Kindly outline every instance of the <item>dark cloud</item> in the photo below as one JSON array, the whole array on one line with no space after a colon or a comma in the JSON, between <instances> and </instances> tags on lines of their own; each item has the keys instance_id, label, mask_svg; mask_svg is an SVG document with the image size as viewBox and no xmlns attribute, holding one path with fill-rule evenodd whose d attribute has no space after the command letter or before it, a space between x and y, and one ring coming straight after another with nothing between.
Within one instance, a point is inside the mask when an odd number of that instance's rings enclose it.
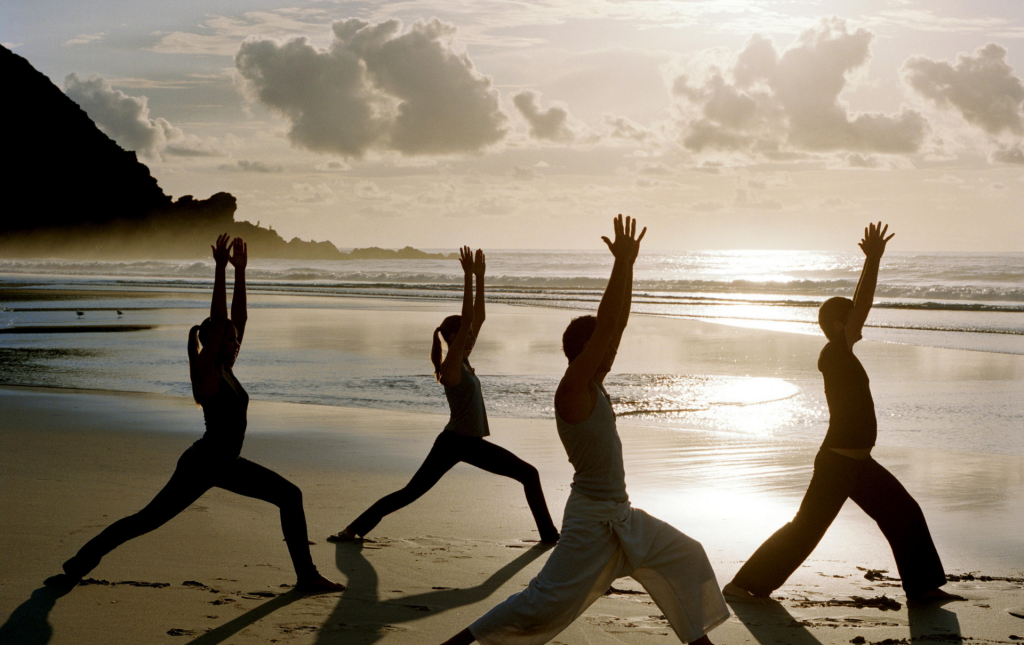
<instances>
[{"instance_id":1,"label":"dark cloud","mask_svg":"<svg viewBox=\"0 0 1024 645\"><path fill-rule=\"evenodd\" d=\"M259 161L238 160L235 164L221 164L218 169L225 171L234 171L264 173L275 173L283 171L283 167L278 165L269 165L263 162Z\"/></svg>"},{"instance_id":2,"label":"dark cloud","mask_svg":"<svg viewBox=\"0 0 1024 645\"><path fill-rule=\"evenodd\" d=\"M604 123L608 130L607 135L612 138L632 140L638 142L644 142L651 138L651 132L642 126L624 116L620 116L609 114L604 114Z\"/></svg>"},{"instance_id":3,"label":"dark cloud","mask_svg":"<svg viewBox=\"0 0 1024 645\"><path fill-rule=\"evenodd\" d=\"M956 109L967 122L980 128L990 135L1008 133L1024 136L1024 84L1006 60L1007 50L1001 46L991 42L970 55L960 54L955 65L945 61L936 61L923 56L911 57L903 66L904 79L914 90L940 107Z\"/></svg>"},{"instance_id":4,"label":"dark cloud","mask_svg":"<svg viewBox=\"0 0 1024 645\"><path fill-rule=\"evenodd\" d=\"M95 75L86 80L81 79L75 72L65 77L65 93L81 107L97 126L121 146L150 158L160 158L163 154L182 156L212 156L224 154L197 137L186 133L163 118L150 118L147 96L134 97L114 88L102 77Z\"/></svg>"},{"instance_id":5,"label":"dark cloud","mask_svg":"<svg viewBox=\"0 0 1024 645\"><path fill-rule=\"evenodd\" d=\"M1024 165L1024 145L1023 144L1011 145L1001 146L992 153L991 160L1001 163Z\"/></svg>"},{"instance_id":6,"label":"dark cloud","mask_svg":"<svg viewBox=\"0 0 1024 645\"><path fill-rule=\"evenodd\" d=\"M673 92L682 102L686 111L684 145L695 151L710 149L753 152L771 156L786 151L850 151L888 153L910 153L919 150L929 125L919 113L906 109L897 114L851 113L839 99L850 74L866 65L870 57L871 32L861 29L851 33L842 19L831 18L802 33L792 46L780 53L771 40L759 35L752 36L742 51L725 67L714 65L700 73L681 73L673 83Z\"/></svg>"},{"instance_id":7,"label":"dark cloud","mask_svg":"<svg viewBox=\"0 0 1024 645\"><path fill-rule=\"evenodd\" d=\"M554 105L545 110L540 109L540 93L530 90L524 90L512 95L513 104L530 125L530 134L533 138L559 142L570 142L576 137L568 125L569 112L565 107Z\"/></svg>"},{"instance_id":8,"label":"dark cloud","mask_svg":"<svg viewBox=\"0 0 1024 645\"><path fill-rule=\"evenodd\" d=\"M479 73L466 53L458 50L454 45L455 27L435 19L416 22L403 32L399 20L371 23L356 18L333 23L334 40L327 50L316 49L305 37L282 43L269 40L248 40L242 44L236 56L236 66L260 102L279 112L292 123L288 135L293 143L314 151L359 157L371 150L393 150L408 155L466 153L478 151L503 139L507 132L507 116L499 107L499 97L489 78Z\"/></svg>"}]
</instances>

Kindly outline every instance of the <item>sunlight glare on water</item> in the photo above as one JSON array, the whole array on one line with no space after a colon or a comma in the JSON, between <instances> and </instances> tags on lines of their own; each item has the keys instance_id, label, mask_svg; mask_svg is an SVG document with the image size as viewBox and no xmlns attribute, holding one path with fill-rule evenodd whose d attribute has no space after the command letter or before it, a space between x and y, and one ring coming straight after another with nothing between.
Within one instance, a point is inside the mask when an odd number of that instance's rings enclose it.
<instances>
[{"instance_id":1,"label":"sunlight glare on water","mask_svg":"<svg viewBox=\"0 0 1024 645\"><path fill-rule=\"evenodd\" d=\"M622 394L615 402L618 416L646 421L669 420L689 426L767 437L796 423L804 424L819 419L822 413L803 396L799 386L783 379L762 377L749 377L658 375L622 375L609 379Z\"/></svg>"}]
</instances>

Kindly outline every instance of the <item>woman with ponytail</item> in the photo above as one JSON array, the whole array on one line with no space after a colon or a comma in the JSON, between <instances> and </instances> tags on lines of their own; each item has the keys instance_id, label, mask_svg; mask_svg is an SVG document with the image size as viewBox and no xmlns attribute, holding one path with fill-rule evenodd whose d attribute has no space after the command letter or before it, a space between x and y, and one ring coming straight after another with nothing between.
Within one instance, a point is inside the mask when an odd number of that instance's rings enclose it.
<instances>
[{"instance_id":1,"label":"woman with ponytail","mask_svg":"<svg viewBox=\"0 0 1024 645\"><path fill-rule=\"evenodd\" d=\"M437 381L443 386L450 409L450 420L435 441L423 464L405 487L380 499L342 531L327 539L338 542L364 537L386 516L412 503L433 487L443 475L460 461L492 473L512 478L524 485L527 500L537 525L541 542L552 543L558 540L559 534L552 521L546 505L537 469L507 450L485 440L490 433L479 380L469 362L469 357L485 318L484 293L485 255L478 249L474 256L469 247L460 249L460 260L464 273L464 292L462 314L447 317L432 333L431 361ZM442 339L449 349L442 361ZM474 273L476 277L476 298L474 303L473 290Z\"/></svg>"},{"instance_id":2,"label":"woman with ponytail","mask_svg":"<svg viewBox=\"0 0 1024 645\"><path fill-rule=\"evenodd\" d=\"M212 487L219 487L235 493L269 502L279 507L281 522L288 550L297 575L296 589L308 592L342 591L346 588L321 576L312 562L300 489L276 473L240 456L247 420L248 395L232 372L241 343L247 319L244 272L247 261L247 247L243 240L222 234L212 248L215 262L215 283L210 318L189 330L187 347L193 395L204 414L206 431L179 459L170 480L145 508L112 524L91 540L63 565L64 572L45 580L49 586L72 587L96 567L104 556L125 542L156 529L182 512ZM229 320L226 304L226 267L229 262L235 267L235 286Z\"/></svg>"}]
</instances>

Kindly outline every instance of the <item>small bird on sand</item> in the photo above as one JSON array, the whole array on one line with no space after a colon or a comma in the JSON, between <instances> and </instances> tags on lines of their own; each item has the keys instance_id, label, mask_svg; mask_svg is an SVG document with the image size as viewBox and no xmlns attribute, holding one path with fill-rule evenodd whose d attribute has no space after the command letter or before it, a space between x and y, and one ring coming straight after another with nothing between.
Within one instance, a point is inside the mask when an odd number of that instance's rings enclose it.
<instances>
[{"instance_id":1,"label":"small bird on sand","mask_svg":"<svg viewBox=\"0 0 1024 645\"><path fill-rule=\"evenodd\" d=\"M118 316L124 315L123 314L123 312L121 310L117 309L115 309L116 312Z\"/></svg>"},{"instance_id":2,"label":"small bird on sand","mask_svg":"<svg viewBox=\"0 0 1024 645\"><path fill-rule=\"evenodd\" d=\"M84 316L84 312L80 310L77 310L76 313L79 317Z\"/></svg>"}]
</instances>

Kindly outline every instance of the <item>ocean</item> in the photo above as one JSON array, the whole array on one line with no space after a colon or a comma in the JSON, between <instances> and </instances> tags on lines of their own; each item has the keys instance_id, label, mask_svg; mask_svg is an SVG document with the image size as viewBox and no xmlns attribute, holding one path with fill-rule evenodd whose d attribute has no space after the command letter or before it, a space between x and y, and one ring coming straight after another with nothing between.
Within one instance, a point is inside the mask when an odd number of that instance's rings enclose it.
<instances>
[{"instance_id":1,"label":"ocean","mask_svg":"<svg viewBox=\"0 0 1024 645\"><path fill-rule=\"evenodd\" d=\"M426 359L430 333L443 313L458 313L462 272L455 260L355 261L251 260L247 271L251 322L237 371L254 399L446 413L446 405ZM875 393L881 419L886 418L886 441L906 446L921 442L960 450L1024 454L1024 390L1019 372L1024 352L1024 254L893 253L885 255L865 339L888 343L896 354L914 357L914 347L960 350L942 361L962 366L942 387L890 389L894 394ZM116 262L0 259L0 383L190 395L184 346L185 331L207 315L213 272L212 260ZM739 328L822 338L816 323L817 306L828 297L853 294L864 259L855 253L796 251L713 251L641 254L635 269L633 312L660 319L683 318ZM695 367L656 358L631 370L624 356L607 380L621 418L689 430L819 441L828 419L814 356L808 349L774 372L761 367L717 369L712 356ZM573 310L594 311L607 279L612 259L606 251L491 251L487 257L487 302L561 312L539 327L519 323L505 329L486 328L476 351L490 413L508 417L551 418L551 397L564 362L558 354L558 334ZM925 364L926 373L901 377L943 380L934 374L952 372L950 365ZM665 354L684 352L666 335L660 338ZM942 429L928 439L922 438L928 424ZM485 358L502 355L500 365ZM730 363L755 359L733 356Z\"/></svg>"}]
</instances>

